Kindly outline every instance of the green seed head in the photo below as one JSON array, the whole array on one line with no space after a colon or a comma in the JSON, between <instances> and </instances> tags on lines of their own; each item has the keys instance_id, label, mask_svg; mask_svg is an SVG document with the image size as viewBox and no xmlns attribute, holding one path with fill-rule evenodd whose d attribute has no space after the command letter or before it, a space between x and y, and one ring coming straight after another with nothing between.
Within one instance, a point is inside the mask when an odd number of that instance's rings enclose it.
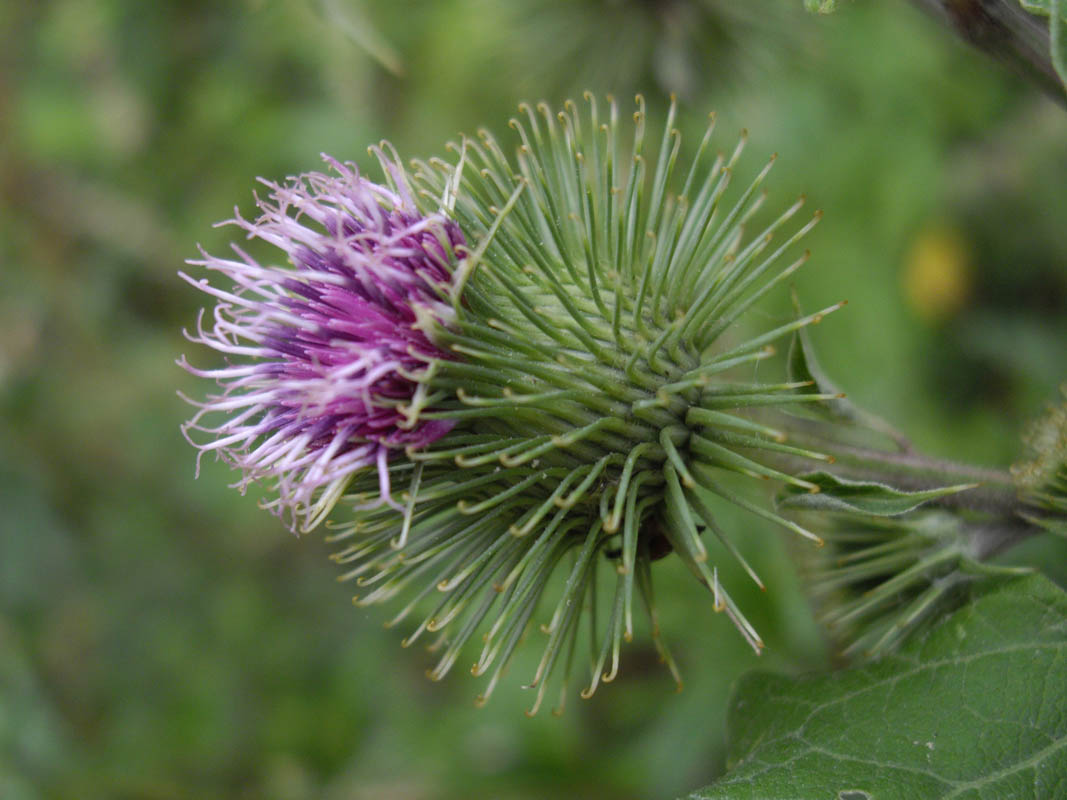
<instances>
[{"instance_id":1,"label":"green seed head","mask_svg":"<svg viewBox=\"0 0 1067 800\"><path fill-rule=\"evenodd\" d=\"M819 544L816 536L729 488L728 473L786 482L813 491L818 487L766 463L768 454L816 462L828 457L793 446L761 417L765 410L828 398L796 383L754 383L755 365L773 354L773 344L839 307L835 306L742 339L746 312L806 261L794 246L820 217L799 218L803 198L760 225L753 225L764 199L761 188L774 159L744 188L731 185L746 137L724 154L713 147L714 118L690 162L682 164L673 103L663 132L647 135L644 100L623 123L614 99L601 106L589 95L582 109L569 101L558 114L545 105L521 106L507 144L483 131L452 146L452 161L413 162L411 174L393 175L417 196L426 214L442 210L460 225L467 242L449 293L455 319L447 326L431 320L433 342L453 358L428 361L417 395L403 410L411 421L448 420L455 426L446 437L389 462L389 480L405 512L381 504L336 527L330 538L342 547L334 557L359 586L358 604L403 598L394 625L425 605L431 611L412 625L404 644L435 633L440 660L430 676L443 677L470 640L482 645L472 672L488 676L487 698L526 629L541 622L545 652L533 678L539 708L551 674L569 675L581 628L597 631L584 696L618 671L621 642L632 637L635 593L644 601L660 654L678 678L669 654L657 635L650 568L656 558L673 551L712 592L716 609L725 612L757 653L763 642L723 587L704 543L713 535L740 559L732 539L715 521L723 501L774 521ZM379 475L362 472L349 485L341 504L366 508L379 496ZM561 595L550 597L543 591L556 571L566 576Z\"/></svg>"}]
</instances>

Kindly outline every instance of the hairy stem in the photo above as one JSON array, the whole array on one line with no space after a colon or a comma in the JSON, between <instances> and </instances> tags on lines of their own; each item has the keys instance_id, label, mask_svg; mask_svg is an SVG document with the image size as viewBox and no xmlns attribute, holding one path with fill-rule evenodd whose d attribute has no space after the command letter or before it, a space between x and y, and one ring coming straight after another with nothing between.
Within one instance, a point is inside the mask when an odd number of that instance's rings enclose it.
<instances>
[{"instance_id":1,"label":"hairy stem","mask_svg":"<svg viewBox=\"0 0 1067 800\"><path fill-rule=\"evenodd\" d=\"M992 558L1032 535L1041 533L1042 529L1028 521L1022 515L1034 515L1034 509L1021 498L1009 472L927 456L912 450L892 451L843 442L835 434L841 429L832 424L796 417L775 420L777 426L787 431L789 442L833 456L835 460L832 466L791 455L775 454L770 458L776 468L796 474L823 469L845 479L879 482L906 491L920 491L961 484L979 484L974 488L933 500L929 504L956 510L975 517L967 529L974 535L974 554L981 559Z\"/></svg>"},{"instance_id":2,"label":"hairy stem","mask_svg":"<svg viewBox=\"0 0 1067 800\"><path fill-rule=\"evenodd\" d=\"M937 502L946 507L968 508L988 513L1013 515L1022 508L1010 475L1007 471L991 469L927 456L914 452L895 452L831 442L810 435L792 434L789 439L809 447L818 448L836 459L830 471L844 478L882 482L907 491L917 491L964 483L980 484L975 488L942 498Z\"/></svg>"},{"instance_id":3,"label":"hairy stem","mask_svg":"<svg viewBox=\"0 0 1067 800\"><path fill-rule=\"evenodd\" d=\"M986 561L1008 550L1031 536L1042 531L1022 518L1018 518L969 525L966 532L970 538L973 556L980 561Z\"/></svg>"}]
</instances>

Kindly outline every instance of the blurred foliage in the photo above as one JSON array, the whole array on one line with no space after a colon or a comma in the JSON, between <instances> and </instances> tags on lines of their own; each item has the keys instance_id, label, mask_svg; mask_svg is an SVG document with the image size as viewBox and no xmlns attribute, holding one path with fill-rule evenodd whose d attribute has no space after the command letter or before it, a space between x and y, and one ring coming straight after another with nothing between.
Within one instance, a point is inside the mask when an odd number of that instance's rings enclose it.
<instances>
[{"instance_id":1,"label":"blurred foliage","mask_svg":"<svg viewBox=\"0 0 1067 800\"><path fill-rule=\"evenodd\" d=\"M812 13L824 14L828 14L832 13L836 10L837 4L836 0L804 0L804 6L806 10Z\"/></svg>"},{"instance_id":2,"label":"blurred foliage","mask_svg":"<svg viewBox=\"0 0 1067 800\"><path fill-rule=\"evenodd\" d=\"M488 125L502 135L519 99L560 100L585 88L625 97L640 89L661 109L670 90L682 97L687 143L715 107L726 131L751 127L751 164L780 151L770 191L781 204L806 190L828 215L810 242L816 256L797 284L810 305L848 298L852 304L815 332L823 363L855 400L897 423L928 451L1003 466L1015 459L1022 422L1039 411L1064 376L1067 307L1067 116L902 5L847 4L831 17L808 16L794 0L579 0L574 3L386 0L54 1L0 4L0 751L0 796L7 798L374 798L671 796L712 780L724 763L723 727L729 686L757 661L673 558L656 564L663 630L681 662L687 688L679 696L642 637L625 650L622 676L586 703L573 698L564 717L523 718L524 692L505 685L487 709L472 708L477 685L461 673L436 686L422 678L429 657L400 649L377 613L353 610L316 535L300 541L226 485L231 476L213 463L193 482L193 453L177 432L188 410L173 392L194 382L174 365L201 299L174 275L199 242L220 253L228 235L209 226L249 203L255 175L278 177L316 167L322 150L370 166L364 147L386 136L406 155L435 155L456 132ZM770 588L737 597L770 646L758 666L799 672L825 664L824 647L777 533L734 517L750 534L743 549ZM1063 546L1043 541L1029 544L1028 557L1063 564ZM784 295L761 312L784 320L791 313ZM520 658L508 683L518 684L533 668Z\"/></svg>"}]
</instances>

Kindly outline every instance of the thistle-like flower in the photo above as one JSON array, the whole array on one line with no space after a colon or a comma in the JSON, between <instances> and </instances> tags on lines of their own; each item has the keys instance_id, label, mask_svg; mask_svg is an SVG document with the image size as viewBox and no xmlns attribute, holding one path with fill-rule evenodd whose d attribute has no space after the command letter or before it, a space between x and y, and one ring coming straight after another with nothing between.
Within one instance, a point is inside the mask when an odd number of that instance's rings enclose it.
<instances>
[{"instance_id":1,"label":"thistle-like flower","mask_svg":"<svg viewBox=\"0 0 1067 800\"><path fill-rule=\"evenodd\" d=\"M334 557L360 588L359 605L405 599L391 626L422 609L404 645L430 632L440 659L429 675L443 677L477 631L483 647L471 671L490 676L480 699L488 698L524 633L540 618L545 650L530 686L536 688L535 712L560 664L566 686L582 628L593 645L585 697L617 674L622 640L632 637L634 587L648 610L655 644L677 678L669 653L658 635L652 598L651 562L672 550L686 563L757 652L763 643L720 581L702 537L715 535L761 584L715 516L722 502L735 504L817 543L818 537L737 491L725 477L732 473L817 491L819 486L766 463L761 452L816 464L832 458L787 442L785 434L749 413L838 396L806 390L810 383L753 383L754 365L773 355L773 343L820 319L839 304L745 339L739 335L747 310L804 264L808 254L782 260L820 216L791 227L803 198L751 234L770 163L739 193L729 186L745 138L727 155L711 151L712 122L687 169L679 169L680 142L673 104L653 161L646 153L646 114L641 98L631 125L621 123L614 100L603 109L588 95L588 110L520 106L515 145L506 149L485 130L452 146L454 160L414 161L410 174L384 155L388 190L342 171L344 187L315 175L281 191L257 223L237 223L286 251L295 270L207 258L200 264L223 271L240 285L232 292L203 287L220 299L214 330L195 337L220 350L266 361L205 372L227 388L204 408L234 415L215 427L193 420L218 438L201 447L219 450L251 480L268 478L309 527L337 503L328 539L341 547ZM365 312L332 299L340 290L389 309L351 345L347 322ZM353 357L328 365L360 385L321 396L320 362L337 347ZM313 235L286 214L289 206L326 230ZM546 598L544 591L557 571L566 576L559 597ZM290 376L298 368L316 373L307 384ZM269 297L268 307L245 299L250 291ZM605 560L614 584L597 578ZM395 290L384 303L371 288ZM252 344L238 346L233 337L246 332Z\"/></svg>"},{"instance_id":2,"label":"thistle-like flower","mask_svg":"<svg viewBox=\"0 0 1067 800\"><path fill-rule=\"evenodd\" d=\"M203 452L214 451L242 472L241 489L256 480L268 481L277 496L266 505L290 517L294 525L307 531L327 513L355 471L374 466L381 482L377 501L400 509L391 495L387 465L391 452L429 444L444 435L453 423L418 419L411 410L426 393L419 374L430 361L450 357L432 341L437 325L451 321L453 310L445 300L461 235L455 224L438 215L421 215L402 185L395 192L360 177L354 169L327 158L336 175L308 174L285 186L269 183L269 199L256 199L261 215L251 222L238 215L230 222L287 254L288 266L263 266L234 244L235 259L208 256L188 263L222 274L233 286L219 288L205 279L183 278L217 299L209 328L202 313L192 339L228 356L225 367L201 370L179 361L191 373L216 380L223 391L197 404L201 410L182 428L187 438ZM197 433L212 437L200 443L192 439Z\"/></svg>"}]
</instances>

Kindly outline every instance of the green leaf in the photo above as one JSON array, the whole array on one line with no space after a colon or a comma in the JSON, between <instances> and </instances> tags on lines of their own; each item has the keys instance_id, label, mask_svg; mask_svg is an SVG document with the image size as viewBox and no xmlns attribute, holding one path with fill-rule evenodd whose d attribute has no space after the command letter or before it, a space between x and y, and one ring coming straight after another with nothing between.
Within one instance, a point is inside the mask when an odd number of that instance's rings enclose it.
<instances>
[{"instance_id":1,"label":"green leaf","mask_svg":"<svg viewBox=\"0 0 1067 800\"><path fill-rule=\"evenodd\" d=\"M972 586L969 603L892 657L850 671L799 679L756 673L741 679L727 715L731 741L728 765L732 768L723 779L691 795L691 800L807 800L879 800L949 798L1047 798L1067 796L1067 595L1043 576L983 580Z\"/></svg>"},{"instance_id":2,"label":"green leaf","mask_svg":"<svg viewBox=\"0 0 1067 800\"><path fill-rule=\"evenodd\" d=\"M793 335L787 359L787 373L791 382L811 382L819 394L841 395L833 399L819 401L811 405L811 409L834 421L864 426L889 437L902 447L907 445L904 436L879 417L860 408L847 399L838 387L823 370L815 356L807 327L798 329ZM795 290L792 299L795 315L799 318L803 315Z\"/></svg>"},{"instance_id":3,"label":"green leaf","mask_svg":"<svg viewBox=\"0 0 1067 800\"><path fill-rule=\"evenodd\" d=\"M894 516L906 513L931 500L974 488L979 484L961 484L920 491L903 491L882 483L849 480L826 472L816 472L801 476L803 480L817 485L821 491L813 493L792 485L778 497L778 507L809 511L824 511L861 513L879 516Z\"/></svg>"},{"instance_id":4,"label":"green leaf","mask_svg":"<svg viewBox=\"0 0 1067 800\"><path fill-rule=\"evenodd\" d=\"M1067 91L1067 36L1063 32L1063 22L1067 20L1067 0L1020 0L1020 5L1031 14L1048 17L1049 21L1050 45L1050 55L1053 66Z\"/></svg>"},{"instance_id":5,"label":"green leaf","mask_svg":"<svg viewBox=\"0 0 1067 800\"><path fill-rule=\"evenodd\" d=\"M1019 0L1021 6L1029 13L1047 17L1051 15L1054 0ZM1062 0L1060 0L1061 10L1060 12L1063 19L1067 20L1067 6L1062 5Z\"/></svg>"},{"instance_id":6,"label":"green leaf","mask_svg":"<svg viewBox=\"0 0 1067 800\"><path fill-rule=\"evenodd\" d=\"M812 382L818 393L833 394L841 394L840 390L828 377L821 368L814 355L808 331L802 328L795 332L791 341L787 362L788 379L793 382ZM858 409L844 398L822 401L816 406L832 418L849 421L856 421ZM798 319L802 314L794 292L793 297L795 312Z\"/></svg>"}]
</instances>

